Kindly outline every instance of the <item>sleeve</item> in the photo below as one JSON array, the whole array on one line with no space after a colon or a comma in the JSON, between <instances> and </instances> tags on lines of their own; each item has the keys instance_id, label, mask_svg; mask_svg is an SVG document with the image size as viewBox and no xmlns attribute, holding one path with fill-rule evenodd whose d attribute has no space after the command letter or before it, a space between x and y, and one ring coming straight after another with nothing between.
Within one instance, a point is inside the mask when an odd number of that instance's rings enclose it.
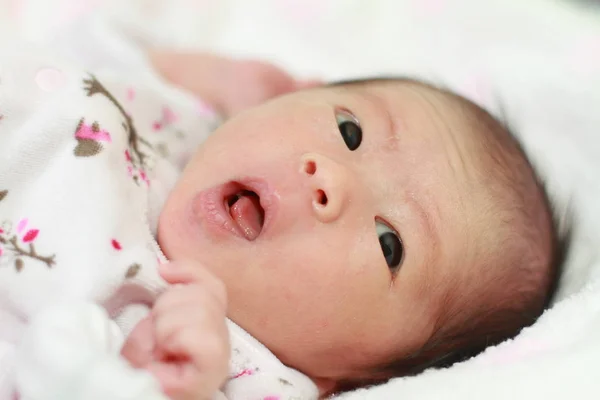
<instances>
[{"instance_id":1,"label":"sleeve","mask_svg":"<svg viewBox=\"0 0 600 400\"><path fill-rule=\"evenodd\" d=\"M39 314L32 320L17 349L15 373L15 386L22 400L168 400L162 393L158 384L148 372L132 368L119 354L123 339L119 329L102 308L92 303L81 303L74 305L55 307Z\"/></svg>"},{"instance_id":2,"label":"sleeve","mask_svg":"<svg viewBox=\"0 0 600 400\"><path fill-rule=\"evenodd\" d=\"M223 389L225 395L229 400L275 399L299 399L310 400L319 398L318 389L311 379L298 371L286 366L261 343L232 321L227 320L232 348L232 356L230 360L230 376Z\"/></svg>"},{"instance_id":3,"label":"sleeve","mask_svg":"<svg viewBox=\"0 0 600 400\"><path fill-rule=\"evenodd\" d=\"M151 157L151 148L138 140L132 121L123 112L122 107L95 77L39 48L14 44L0 49L0 400L13 399L15 389L21 400L66 400L125 399L166 400L149 373L132 369L119 355L120 341L116 326L91 303L106 304L122 294L121 288L141 287L151 295L158 293L164 283L158 279L147 284L141 279L156 276L157 255L146 219L147 189L140 170ZM75 303L66 309L52 309Z\"/></svg>"}]
</instances>

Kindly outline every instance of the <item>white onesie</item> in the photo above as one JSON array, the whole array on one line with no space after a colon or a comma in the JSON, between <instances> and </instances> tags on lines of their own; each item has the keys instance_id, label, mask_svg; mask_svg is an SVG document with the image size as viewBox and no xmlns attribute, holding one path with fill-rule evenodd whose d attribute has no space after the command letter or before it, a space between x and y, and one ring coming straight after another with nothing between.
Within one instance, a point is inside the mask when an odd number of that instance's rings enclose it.
<instances>
[{"instance_id":1,"label":"white onesie","mask_svg":"<svg viewBox=\"0 0 600 400\"><path fill-rule=\"evenodd\" d=\"M198 98L169 86L149 72L138 82L124 82L117 76L103 72L97 76L36 50L20 45L0 52L0 400L19 398L23 400L165 399L150 374L132 369L118 354L124 338L146 312L165 286L156 271L158 263L165 260L154 238L157 221L162 205L191 153L219 123L218 116ZM318 397L316 388L308 378L282 365L268 350L229 320L233 352L230 379L222 391L228 399L309 399Z\"/></svg>"}]
</instances>

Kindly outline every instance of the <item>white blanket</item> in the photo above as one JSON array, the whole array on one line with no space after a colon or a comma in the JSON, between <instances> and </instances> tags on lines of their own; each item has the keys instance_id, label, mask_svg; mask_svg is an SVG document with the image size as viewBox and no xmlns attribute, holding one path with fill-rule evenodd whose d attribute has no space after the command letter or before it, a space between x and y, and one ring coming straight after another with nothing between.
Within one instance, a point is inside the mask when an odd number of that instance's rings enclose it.
<instances>
[{"instance_id":1,"label":"white blanket","mask_svg":"<svg viewBox=\"0 0 600 400\"><path fill-rule=\"evenodd\" d=\"M600 312L600 266L597 250L600 246L600 118L600 6L576 7L574 1L536 0L246 0L130 0L112 3L107 16L138 36L146 44L213 50L239 56L258 56L274 61L302 76L335 79L378 74L409 74L436 81L472 98L499 115L503 115L523 141L561 205L570 204L576 214L574 245L555 305L541 320L514 340L493 348L476 358L444 371L431 371L414 378L397 379L378 387L343 395L340 399L526 399L599 398L600 388ZM4 38L19 32L32 39L43 40L64 21L76 19L100 0L0 0L0 33Z\"/></svg>"}]
</instances>

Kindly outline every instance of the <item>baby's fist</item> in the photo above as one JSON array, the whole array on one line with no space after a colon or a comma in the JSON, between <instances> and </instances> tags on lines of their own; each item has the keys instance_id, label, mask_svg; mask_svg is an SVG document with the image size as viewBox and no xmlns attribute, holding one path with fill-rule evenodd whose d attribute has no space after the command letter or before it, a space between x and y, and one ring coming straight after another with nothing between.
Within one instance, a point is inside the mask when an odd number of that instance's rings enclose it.
<instances>
[{"instance_id":1,"label":"baby's fist","mask_svg":"<svg viewBox=\"0 0 600 400\"><path fill-rule=\"evenodd\" d=\"M144 368L150 371L160 383L165 393L173 400L197 400L211 398L223 383L228 371L228 364L230 353L228 331L226 325L226 293L223 284L203 268L193 263L173 263L161 266L161 274L172 286L157 300L148 319L142 322L131 335L132 340L137 342L137 347L153 349L148 352L137 352L137 357L129 356L125 347L123 353L135 366Z\"/></svg>"}]
</instances>

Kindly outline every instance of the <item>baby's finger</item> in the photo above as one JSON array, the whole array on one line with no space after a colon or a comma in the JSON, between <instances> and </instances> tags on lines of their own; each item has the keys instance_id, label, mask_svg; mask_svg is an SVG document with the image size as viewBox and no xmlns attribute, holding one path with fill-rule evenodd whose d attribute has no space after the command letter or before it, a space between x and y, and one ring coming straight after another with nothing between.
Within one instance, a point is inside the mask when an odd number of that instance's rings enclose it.
<instances>
[{"instance_id":1,"label":"baby's finger","mask_svg":"<svg viewBox=\"0 0 600 400\"><path fill-rule=\"evenodd\" d=\"M226 311L226 307L223 300L218 293L209 290L205 287L200 285L192 284L190 285L181 285L170 288L157 299L152 309L152 313L155 317L167 313L177 312L182 309L189 308L195 310L208 308L224 315Z\"/></svg>"},{"instance_id":2,"label":"baby's finger","mask_svg":"<svg viewBox=\"0 0 600 400\"><path fill-rule=\"evenodd\" d=\"M199 338L206 334L210 334L224 325L225 317L225 310L219 305L217 301L210 299L205 299L204 301L191 303L185 303L175 308L164 308L158 311L153 310L153 322L156 345L156 349L162 354L177 355L177 348L172 348L173 338L183 330L190 328L196 329Z\"/></svg>"},{"instance_id":3,"label":"baby's finger","mask_svg":"<svg viewBox=\"0 0 600 400\"><path fill-rule=\"evenodd\" d=\"M159 271L162 277L170 284L187 284L192 283L201 285L203 289L209 291L224 303L225 305L227 296L225 287L221 280L220 280L212 274L205 268L196 263L186 262L179 262L175 263L162 264L159 268Z\"/></svg>"},{"instance_id":4,"label":"baby's finger","mask_svg":"<svg viewBox=\"0 0 600 400\"><path fill-rule=\"evenodd\" d=\"M221 385L227 373L229 350L227 334L226 330L219 330L211 334L199 335L195 329L188 328L178 332L171 340L169 357L165 357L163 362L155 363L148 368L160 381L164 391L173 398L180 399L192 398L195 391L209 389L209 394Z\"/></svg>"},{"instance_id":5,"label":"baby's finger","mask_svg":"<svg viewBox=\"0 0 600 400\"><path fill-rule=\"evenodd\" d=\"M206 291L199 285L187 285L179 284L170 287L157 298L152 308L152 313L155 315L166 312L170 312L188 303L193 302L204 301L205 293Z\"/></svg>"},{"instance_id":6,"label":"baby's finger","mask_svg":"<svg viewBox=\"0 0 600 400\"><path fill-rule=\"evenodd\" d=\"M153 317L155 337L157 349L162 353L176 355L180 355L178 348L173 345L174 341L174 337L184 330L191 328L196 329L199 338L206 332L210 332L210 329L215 325L214 321L216 321L220 318L224 319L224 315L216 313L208 309L196 310L198 309L189 308L179 311L174 311L170 313L166 313Z\"/></svg>"},{"instance_id":7,"label":"baby's finger","mask_svg":"<svg viewBox=\"0 0 600 400\"><path fill-rule=\"evenodd\" d=\"M127 338L121 350L121 355L127 359L134 368L142 368L151 362L155 343L155 339L153 329L153 324L151 316L148 316L137 324L132 332Z\"/></svg>"},{"instance_id":8,"label":"baby's finger","mask_svg":"<svg viewBox=\"0 0 600 400\"><path fill-rule=\"evenodd\" d=\"M180 261L176 262L172 262L159 265L159 273L168 283L173 284L202 283L206 281L217 280L209 271L198 263L190 261Z\"/></svg>"},{"instance_id":9,"label":"baby's finger","mask_svg":"<svg viewBox=\"0 0 600 400\"><path fill-rule=\"evenodd\" d=\"M156 350L158 350L162 353L168 353L168 345L172 338L174 336L185 327L189 326L189 316L184 313L178 311L174 311L170 313L164 313L160 315L154 315L153 318L155 339L156 341ZM199 319L197 313L193 315L195 320ZM204 313L203 311L198 313Z\"/></svg>"}]
</instances>

